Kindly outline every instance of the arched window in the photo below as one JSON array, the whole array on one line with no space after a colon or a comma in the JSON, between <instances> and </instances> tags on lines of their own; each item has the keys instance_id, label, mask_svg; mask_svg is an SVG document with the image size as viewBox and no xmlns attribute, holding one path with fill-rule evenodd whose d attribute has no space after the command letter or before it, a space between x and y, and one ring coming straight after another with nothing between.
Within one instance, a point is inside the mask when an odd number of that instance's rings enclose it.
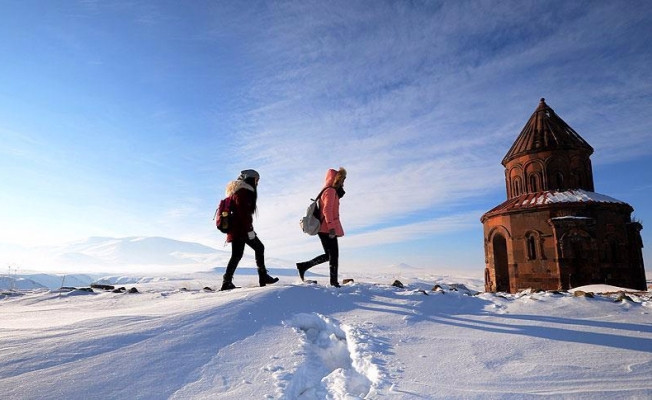
<instances>
[{"instance_id":1,"label":"arched window","mask_svg":"<svg viewBox=\"0 0 652 400\"><path fill-rule=\"evenodd\" d=\"M529 179L530 187L530 192L538 192L539 190L539 180L537 175L536 174L532 174Z\"/></svg>"},{"instance_id":2,"label":"arched window","mask_svg":"<svg viewBox=\"0 0 652 400\"><path fill-rule=\"evenodd\" d=\"M549 178L550 182L548 189L553 190L560 190L564 189L564 178L563 174L559 171L555 171Z\"/></svg>"},{"instance_id":3,"label":"arched window","mask_svg":"<svg viewBox=\"0 0 652 400\"><path fill-rule=\"evenodd\" d=\"M513 186L513 195L515 196L519 196L521 193L521 188L520 177L519 179L518 177L514 179Z\"/></svg>"},{"instance_id":4,"label":"arched window","mask_svg":"<svg viewBox=\"0 0 652 400\"><path fill-rule=\"evenodd\" d=\"M527 250L528 260L533 260L537 259L536 244L536 240L534 235L528 235L526 239Z\"/></svg>"}]
</instances>

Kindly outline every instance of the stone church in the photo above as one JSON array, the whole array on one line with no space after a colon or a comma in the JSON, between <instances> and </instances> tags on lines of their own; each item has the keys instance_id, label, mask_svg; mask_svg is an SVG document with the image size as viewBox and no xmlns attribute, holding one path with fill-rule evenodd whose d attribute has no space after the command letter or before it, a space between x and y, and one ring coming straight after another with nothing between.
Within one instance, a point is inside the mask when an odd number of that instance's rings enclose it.
<instances>
[{"instance_id":1,"label":"stone church","mask_svg":"<svg viewBox=\"0 0 652 400\"><path fill-rule=\"evenodd\" d=\"M642 254L641 224L631 218L633 209L629 204L595 192L590 156L594 150L584 139L565 122L542 100L503 159L502 164L505 168L507 200L484 214L481 219L484 228L485 268L485 291L502 291L514 293L522 289L563 290L589 284L607 284L627 288L646 290L646 280Z\"/></svg>"}]
</instances>

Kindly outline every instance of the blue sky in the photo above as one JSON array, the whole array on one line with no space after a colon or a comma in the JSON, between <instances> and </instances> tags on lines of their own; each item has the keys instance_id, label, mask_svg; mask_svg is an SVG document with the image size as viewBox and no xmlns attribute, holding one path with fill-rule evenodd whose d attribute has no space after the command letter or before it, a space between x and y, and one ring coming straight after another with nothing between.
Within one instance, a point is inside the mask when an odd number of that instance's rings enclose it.
<instances>
[{"instance_id":1,"label":"blue sky","mask_svg":"<svg viewBox=\"0 0 652 400\"><path fill-rule=\"evenodd\" d=\"M227 182L249 167L261 172L259 213L254 225L270 256L297 262L320 252L318 240L301 233L297 224L309 201L321 188L326 169L344 166L349 172L341 210L346 236L340 240L342 269L406 263L413 266L481 272L484 267L481 215L506 199L501 160L542 98L595 149L593 160L596 191L630 203L644 226L645 262L650 270L652 234L651 177L652 99L652 4L648 1L307 1L285 2L249 1L27 1L0 1L0 178L0 244L28 246L58 243L94 236L161 236L222 247L223 239L210 220Z\"/></svg>"}]
</instances>

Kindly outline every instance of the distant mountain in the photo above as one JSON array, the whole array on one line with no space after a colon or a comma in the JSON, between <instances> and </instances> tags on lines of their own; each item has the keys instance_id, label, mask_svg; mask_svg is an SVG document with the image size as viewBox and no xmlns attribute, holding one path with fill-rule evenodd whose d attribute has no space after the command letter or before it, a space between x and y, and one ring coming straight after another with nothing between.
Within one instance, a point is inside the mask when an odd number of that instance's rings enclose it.
<instances>
[{"instance_id":1,"label":"distant mountain","mask_svg":"<svg viewBox=\"0 0 652 400\"><path fill-rule=\"evenodd\" d=\"M181 241L160 237L128 237L122 238L100 237L91 237L85 240L71 243L62 246L43 248L38 249L39 259L39 264L29 268L41 271L46 266L48 270L69 271L77 273L87 273L132 272L136 273L163 272L191 272L209 269L226 264L230 256L230 251L220 250L197 243Z\"/></svg>"},{"instance_id":2,"label":"distant mountain","mask_svg":"<svg viewBox=\"0 0 652 400\"><path fill-rule=\"evenodd\" d=\"M161 237L126 237L122 238L102 237L91 237L87 239L58 246L31 248L22 249L19 256L8 258L7 263L24 271L33 271L51 273L55 276L66 274L69 280L71 275L80 276L84 274L102 276L117 274L144 276L150 276L162 273L187 273L205 271L217 271L222 273L231 255L230 247L219 249L193 242L182 241ZM267 268L294 268L293 262L266 257ZM253 252L246 252L239 268L255 267ZM70 286L87 285L86 278L81 278L79 284L70 282ZM44 286L51 287L59 287L49 280Z\"/></svg>"},{"instance_id":3,"label":"distant mountain","mask_svg":"<svg viewBox=\"0 0 652 400\"><path fill-rule=\"evenodd\" d=\"M95 279L89 275L77 274L66 275L62 274L26 274L22 275L10 275L0 276L0 290L21 290L48 289L57 289L63 286L67 286L80 287L89 286Z\"/></svg>"},{"instance_id":4,"label":"distant mountain","mask_svg":"<svg viewBox=\"0 0 652 400\"><path fill-rule=\"evenodd\" d=\"M81 274L70 274L66 275L62 274L58 275L44 274L31 274L22 276L51 289L57 289L63 286L80 287L89 286L95 279L89 275Z\"/></svg>"},{"instance_id":5,"label":"distant mountain","mask_svg":"<svg viewBox=\"0 0 652 400\"><path fill-rule=\"evenodd\" d=\"M84 241L66 245L57 256L57 260L69 264L124 265L144 264L153 265L171 265L204 262L216 255L219 251L213 248L196 243L179 241L160 237L136 237L118 238L92 237Z\"/></svg>"},{"instance_id":6,"label":"distant mountain","mask_svg":"<svg viewBox=\"0 0 652 400\"><path fill-rule=\"evenodd\" d=\"M115 272L126 273L187 272L206 270L225 265L231 255L230 249L220 250L202 244L159 237L126 237L122 238L102 237L91 237L84 240L56 246L46 246L20 249L13 247L13 253L3 252L7 263L24 271L30 271L81 274L110 273Z\"/></svg>"},{"instance_id":7,"label":"distant mountain","mask_svg":"<svg viewBox=\"0 0 652 400\"><path fill-rule=\"evenodd\" d=\"M34 281L30 279L25 278L21 276L0 276L0 290L23 290L44 289L45 286Z\"/></svg>"}]
</instances>

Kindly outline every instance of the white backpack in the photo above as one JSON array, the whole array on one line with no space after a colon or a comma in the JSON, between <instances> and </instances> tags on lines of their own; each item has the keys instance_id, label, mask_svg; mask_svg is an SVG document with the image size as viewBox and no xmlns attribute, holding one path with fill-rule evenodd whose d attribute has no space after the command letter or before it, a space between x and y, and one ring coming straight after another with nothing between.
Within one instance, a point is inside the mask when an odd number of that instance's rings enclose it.
<instances>
[{"instance_id":1,"label":"white backpack","mask_svg":"<svg viewBox=\"0 0 652 400\"><path fill-rule=\"evenodd\" d=\"M312 236L316 235L319 231L321 224L321 213L319 207L318 201L322 194L326 188L323 188L315 199L311 199L311 202L307 208L305 216L300 220L299 224L303 232L307 234Z\"/></svg>"}]
</instances>

